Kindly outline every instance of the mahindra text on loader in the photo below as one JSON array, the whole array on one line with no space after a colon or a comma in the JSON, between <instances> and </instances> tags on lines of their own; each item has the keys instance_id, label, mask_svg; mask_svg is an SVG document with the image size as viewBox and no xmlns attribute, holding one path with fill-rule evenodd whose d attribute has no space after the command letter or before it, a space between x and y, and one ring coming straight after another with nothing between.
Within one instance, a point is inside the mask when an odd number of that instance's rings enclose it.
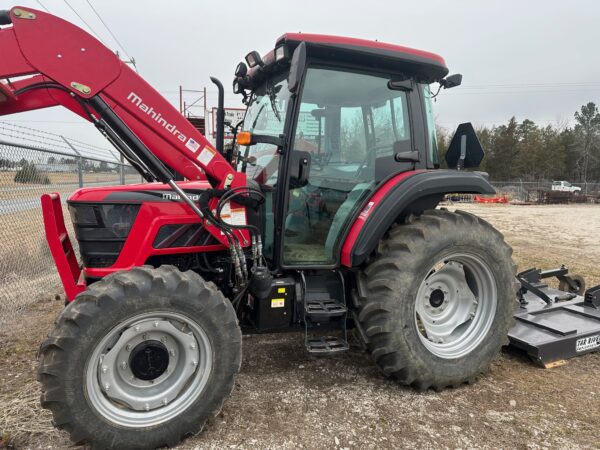
<instances>
[{"instance_id":1,"label":"mahindra text on loader","mask_svg":"<svg viewBox=\"0 0 600 450\"><path fill-rule=\"evenodd\" d=\"M450 76L441 56L396 45L350 38L298 33L283 34L265 56L251 51L235 70L234 91L242 96L248 110L237 134L237 147L223 151L223 104L219 105L218 137L215 148L169 102L97 40L65 20L31 8L16 7L0 13L0 115L61 105L93 123L149 183L79 189L67 199L81 258L79 263L67 234L58 193L42 196L46 236L69 302L38 353L42 406L52 411L55 425L68 431L75 442L91 444L95 448L148 448L177 444L183 437L201 430L207 419L217 414L231 390L242 359L242 333L303 331L307 352L319 357L348 351L347 329L354 328L384 375L421 390L469 383L486 370L507 337L519 288L509 246L492 226L472 214L435 209L446 193L495 193L483 173L460 170L478 165L484 154L469 123L459 127L447 156L450 171L440 169L433 121L431 84L447 89L460 84L461 75Z\"/></svg>"}]
</instances>

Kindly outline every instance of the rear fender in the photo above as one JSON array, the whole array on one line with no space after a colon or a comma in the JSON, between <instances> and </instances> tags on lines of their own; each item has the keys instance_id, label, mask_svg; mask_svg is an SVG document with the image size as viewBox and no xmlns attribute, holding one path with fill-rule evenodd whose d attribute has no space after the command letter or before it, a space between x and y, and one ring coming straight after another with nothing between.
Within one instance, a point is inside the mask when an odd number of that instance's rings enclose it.
<instances>
[{"instance_id":1,"label":"rear fender","mask_svg":"<svg viewBox=\"0 0 600 450\"><path fill-rule=\"evenodd\" d=\"M394 222L411 213L418 213L427 209L435 208L445 195L451 193L494 194L495 191L486 178L487 174L479 172L469 172L450 170L436 170L434 171L418 171L406 172L396 176L381 185L373 194L351 227L342 246L341 257L341 265L348 267L355 267L363 263L376 248L386 232Z\"/></svg>"}]
</instances>

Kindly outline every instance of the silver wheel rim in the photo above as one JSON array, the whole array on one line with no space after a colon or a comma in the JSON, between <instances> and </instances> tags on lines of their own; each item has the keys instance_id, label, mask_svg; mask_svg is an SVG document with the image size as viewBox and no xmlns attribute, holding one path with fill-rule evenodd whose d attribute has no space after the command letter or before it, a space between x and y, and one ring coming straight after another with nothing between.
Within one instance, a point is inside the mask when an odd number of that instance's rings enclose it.
<instances>
[{"instance_id":1,"label":"silver wheel rim","mask_svg":"<svg viewBox=\"0 0 600 450\"><path fill-rule=\"evenodd\" d=\"M492 326L497 308L497 290L494 276L487 264L477 256L464 253L456 253L444 258L432 267L418 289L415 307L415 321L420 340L429 351L440 358L449 359L459 358L472 352L483 340Z\"/></svg>"},{"instance_id":2,"label":"silver wheel rim","mask_svg":"<svg viewBox=\"0 0 600 450\"><path fill-rule=\"evenodd\" d=\"M213 359L212 346L207 335L200 325L183 314L157 311L136 315L111 330L94 349L85 370L87 396L94 409L107 420L119 426L131 428L147 427L163 423L181 414L198 398L205 388L212 369Z\"/></svg>"}]
</instances>

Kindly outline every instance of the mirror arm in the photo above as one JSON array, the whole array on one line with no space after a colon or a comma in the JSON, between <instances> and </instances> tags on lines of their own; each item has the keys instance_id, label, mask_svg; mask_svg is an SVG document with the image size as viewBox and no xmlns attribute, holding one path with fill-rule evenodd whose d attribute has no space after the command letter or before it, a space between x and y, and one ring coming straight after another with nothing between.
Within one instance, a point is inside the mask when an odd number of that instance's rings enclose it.
<instances>
[{"instance_id":1,"label":"mirror arm","mask_svg":"<svg viewBox=\"0 0 600 450\"><path fill-rule=\"evenodd\" d=\"M251 145L254 145L258 143L264 143L274 145L280 148L282 148L284 144L285 140L285 136L283 134L278 136L265 135L257 134L252 134L251 141Z\"/></svg>"}]
</instances>

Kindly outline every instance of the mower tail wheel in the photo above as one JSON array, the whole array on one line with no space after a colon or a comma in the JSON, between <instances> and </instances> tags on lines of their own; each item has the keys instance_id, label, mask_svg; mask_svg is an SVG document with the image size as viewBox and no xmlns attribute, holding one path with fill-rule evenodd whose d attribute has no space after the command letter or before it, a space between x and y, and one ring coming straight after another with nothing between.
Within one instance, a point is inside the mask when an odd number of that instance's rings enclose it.
<instances>
[{"instance_id":1,"label":"mower tail wheel","mask_svg":"<svg viewBox=\"0 0 600 450\"><path fill-rule=\"evenodd\" d=\"M431 210L424 213L410 223L393 227L381 242L377 253L366 265L358 277L356 322L361 335L375 362L384 373L403 384L411 385L420 390L430 388L439 389L471 381L487 370L491 361L503 344L507 343L507 333L512 323L518 285L515 278L516 267L511 258L512 250L504 241L503 236L488 223L477 217L461 211Z\"/></svg>"},{"instance_id":2,"label":"mower tail wheel","mask_svg":"<svg viewBox=\"0 0 600 450\"><path fill-rule=\"evenodd\" d=\"M241 333L233 307L213 283L209 283L193 272L181 272L173 266L163 266L158 268L142 267L110 275L92 285L65 308L56 321L54 329L40 348L38 378L42 385L41 405L52 411L55 425L68 431L76 443L89 443L94 448L152 448L176 445L184 436L199 432L208 419L219 412L225 399L230 393L241 362Z\"/></svg>"},{"instance_id":3,"label":"mower tail wheel","mask_svg":"<svg viewBox=\"0 0 600 450\"><path fill-rule=\"evenodd\" d=\"M568 277L573 284L572 286L567 280L560 280L558 289L567 292L578 295L582 295L585 293L586 287L585 279L582 276L574 274L575 275L568 275Z\"/></svg>"}]
</instances>

